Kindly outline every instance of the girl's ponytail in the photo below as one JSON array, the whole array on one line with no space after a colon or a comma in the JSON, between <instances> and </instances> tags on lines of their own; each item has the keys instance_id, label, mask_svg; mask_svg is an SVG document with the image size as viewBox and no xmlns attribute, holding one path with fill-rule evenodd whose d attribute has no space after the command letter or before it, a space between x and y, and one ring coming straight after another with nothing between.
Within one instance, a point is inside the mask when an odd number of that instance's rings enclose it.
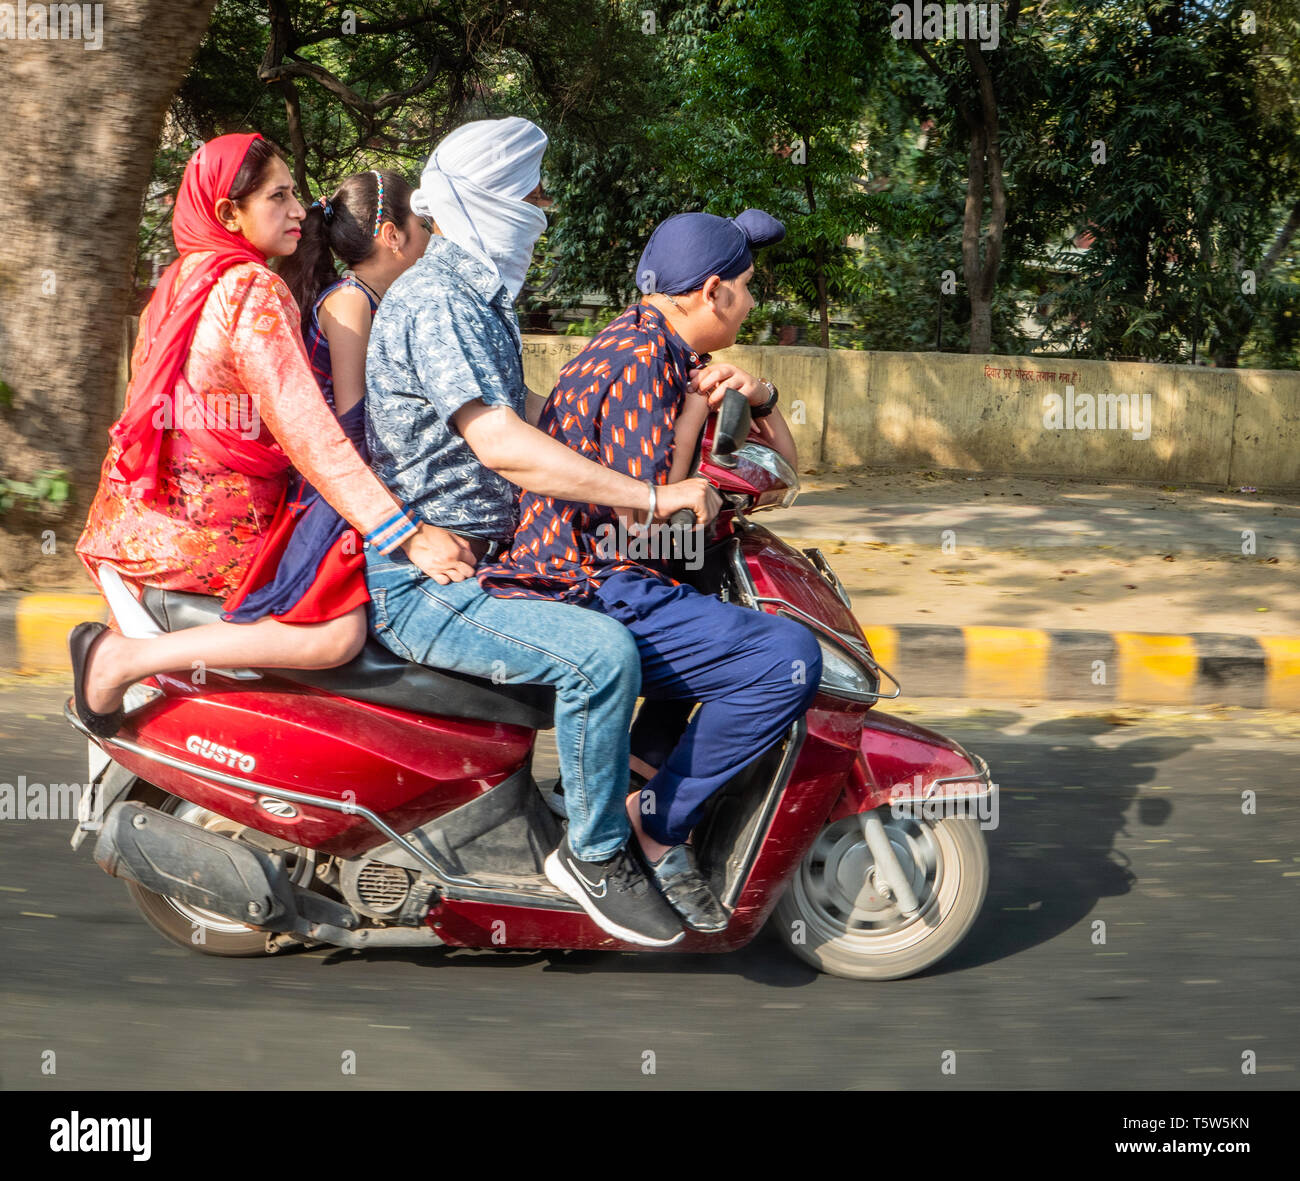
<instances>
[{"instance_id":1,"label":"girl's ponytail","mask_svg":"<svg viewBox=\"0 0 1300 1181\"><path fill-rule=\"evenodd\" d=\"M313 306L321 291L337 277L330 240L329 216L333 212L327 200L322 199L311 206L301 224L301 237L297 248L293 254L283 258L277 271L287 285L300 310L303 329L308 327Z\"/></svg>"},{"instance_id":2,"label":"girl's ponytail","mask_svg":"<svg viewBox=\"0 0 1300 1181\"><path fill-rule=\"evenodd\" d=\"M320 294L336 278L335 257L351 268L371 257L381 224L388 220L403 229L410 216L411 184L393 171L356 173L344 180L330 197L322 197L310 207L301 227L301 238L296 252L280 260L279 273L298 303L305 337L313 308Z\"/></svg>"}]
</instances>

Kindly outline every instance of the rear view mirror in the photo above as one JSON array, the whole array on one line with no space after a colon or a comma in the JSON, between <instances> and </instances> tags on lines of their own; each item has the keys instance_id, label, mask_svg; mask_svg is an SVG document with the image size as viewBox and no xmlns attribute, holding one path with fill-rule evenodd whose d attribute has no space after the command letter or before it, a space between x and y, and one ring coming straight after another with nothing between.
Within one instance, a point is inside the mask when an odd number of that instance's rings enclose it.
<instances>
[{"instance_id":1,"label":"rear view mirror","mask_svg":"<svg viewBox=\"0 0 1300 1181\"><path fill-rule=\"evenodd\" d=\"M749 402L739 391L728 387L724 392L723 400L718 409L710 457L711 461L721 467L730 468L737 466L736 453L748 437L752 422Z\"/></svg>"}]
</instances>

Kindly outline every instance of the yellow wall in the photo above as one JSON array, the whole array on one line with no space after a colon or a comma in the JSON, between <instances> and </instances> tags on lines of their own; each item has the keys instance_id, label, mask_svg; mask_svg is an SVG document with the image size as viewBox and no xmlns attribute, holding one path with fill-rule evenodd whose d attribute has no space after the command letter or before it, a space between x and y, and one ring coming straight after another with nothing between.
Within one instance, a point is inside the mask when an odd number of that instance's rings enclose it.
<instances>
[{"instance_id":1,"label":"yellow wall","mask_svg":"<svg viewBox=\"0 0 1300 1181\"><path fill-rule=\"evenodd\" d=\"M1161 482L1300 487L1300 372L1220 369L1155 364L926 353L869 352L798 347L738 346L716 354L775 382L804 462L881 467L936 467L962 470ZM527 384L540 393L550 392L560 368L586 345L586 337L525 336L524 357ZM1060 424L1048 418L1052 394L1060 399ZM1067 425L1065 403L1073 397L1074 426ZM1087 409L1104 428L1086 426ZM1119 414L1139 414L1124 426Z\"/></svg>"}]
</instances>

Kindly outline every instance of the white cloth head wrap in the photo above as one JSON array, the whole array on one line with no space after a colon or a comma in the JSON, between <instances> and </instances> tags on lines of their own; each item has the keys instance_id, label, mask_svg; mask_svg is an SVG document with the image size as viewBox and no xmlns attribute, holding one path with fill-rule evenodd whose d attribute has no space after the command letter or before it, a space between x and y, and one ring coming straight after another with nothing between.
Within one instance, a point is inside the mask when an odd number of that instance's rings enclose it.
<instances>
[{"instance_id":1,"label":"white cloth head wrap","mask_svg":"<svg viewBox=\"0 0 1300 1181\"><path fill-rule=\"evenodd\" d=\"M447 135L433 151L409 205L419 215L432 217L445 237L494 267L507 287L512 300L517 298L530 264L533 248L548 222L542 209L521 200L540 183L540 166L549 138L531 121L518 117L470 122Z\"/></svg>"}]
</instances>

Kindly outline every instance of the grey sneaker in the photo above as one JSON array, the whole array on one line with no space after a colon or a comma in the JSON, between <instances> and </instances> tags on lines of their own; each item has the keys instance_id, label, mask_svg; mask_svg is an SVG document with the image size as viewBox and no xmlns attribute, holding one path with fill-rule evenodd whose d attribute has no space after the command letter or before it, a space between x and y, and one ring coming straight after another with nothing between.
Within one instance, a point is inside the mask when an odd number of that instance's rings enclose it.
<instances>
[{"instance_id":1,"label":"grey sneaker","mask_svg":"<svg viewBox=\"0 0 1300 1181\"><path fill-rule=\"evenodd\" d=\"M589 862L578 858L570 849L567 833L558 848L547 857L544 866L546 876L551 883L581 905L594 922L610 935L628 942L651 947L669 947L684 937L684 932L671 907L651 884L641 866L625 846L604 862Z\"/></svg>"},{"instance_id":2,"label":"grey sneaker","mask_svg":"<svg viewBox=\"0 0 1300 1181\"><path fill-rule=\"evenodd\" d=\"M688 927L697 931L713 933L725 930L730 918L715 896L697 865L692 847L686 843L671 848L656 862L642 856L651 876L662 894Z\"/></svg>"}]
</instances>

